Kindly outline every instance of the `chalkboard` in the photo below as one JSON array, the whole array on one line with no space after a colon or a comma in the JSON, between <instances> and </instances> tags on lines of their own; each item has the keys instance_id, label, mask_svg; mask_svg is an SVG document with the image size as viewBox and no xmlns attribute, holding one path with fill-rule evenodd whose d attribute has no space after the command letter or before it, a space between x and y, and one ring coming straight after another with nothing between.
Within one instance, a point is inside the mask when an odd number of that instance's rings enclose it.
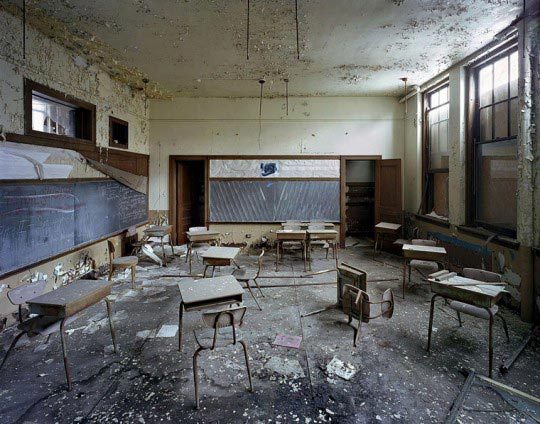
<instances>
[{"instance_id":1,"label":"chalkboard","mask_svg":"<svg viewBox=\"0 0 540 424\"><path fill-rule=\"evenodd\" d=\"M34 263L72 249L78 246L147 221L147 196L129 188L114 180L101 181L31 184L10 184L0 185L0 275Z\"/></svg>"},{"instance_id":2,"label":"chalkboard","mask_svg":"<svg viewBox=\"0 0 540 424\"><path fill-rule=\"evenodd\" d=\"M286 220L306 220L317 219L335 222L340 221L340 181L334 180L211 180L209 194L209 217L211 222L282 222Z\"/></svg>"}]
</instances>

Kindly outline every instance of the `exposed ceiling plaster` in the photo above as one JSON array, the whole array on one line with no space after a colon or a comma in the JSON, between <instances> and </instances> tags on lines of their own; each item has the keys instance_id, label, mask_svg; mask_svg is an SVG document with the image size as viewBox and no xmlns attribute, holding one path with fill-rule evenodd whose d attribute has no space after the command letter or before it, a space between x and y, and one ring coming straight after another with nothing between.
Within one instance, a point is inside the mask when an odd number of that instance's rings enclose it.
<instances>
[{"instance_id":1,"label":"exposed ceiling plaster","mask_svg":"<svg viewBox=\"0 0 540 424\"><path fill-rule=\"evenodd\" d=\"M264 88L267 96L283 95L285 90L284 78L289 78L289 94L295 96L332 96L399 95L404 91L399 77L408 77L408 84L421 84L492 40L493 36L510 24L521 12L521 0L331 0L299 0L300 60L296 59L296 42L294 0L250 0L250 59L246 60L246 0L51 0L45 1L27 0L28 7L34 17L33 24L101 65L117 78L140 87L142 76L151 79L153 95L221 97L256 97L259 93L258 81L262 76L268 81ZM3 4L20 5L22 0L1 0ZM53 21L61 23L62 32L53 27Z\"/></svg>"}]
</instances>

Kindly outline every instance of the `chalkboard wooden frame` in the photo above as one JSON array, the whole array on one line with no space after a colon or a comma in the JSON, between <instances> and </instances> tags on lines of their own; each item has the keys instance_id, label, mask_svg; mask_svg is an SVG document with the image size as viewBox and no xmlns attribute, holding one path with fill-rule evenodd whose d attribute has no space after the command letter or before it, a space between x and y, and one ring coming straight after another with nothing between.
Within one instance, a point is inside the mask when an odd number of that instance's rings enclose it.
<instances>
[{"instance_id":1,"label":"chalkboard wooden frame","mask_svg":"<svg viewBox=\"0 0 540 424\"><path fill-rule=\"evenodd\" d=\"M130 227L139 227L145 225L149 222L148 218L149 214L149 203L148 196L146 196L146 215L147 219L136 223L130 224L129 227L123 227L115 231L103 235L73 246L69 248L58 252L53 255L20 266L14 269L10 269L4 273L0 272L0 280L29 269L54 260L61 257L86 248L109 238L122 234ZM25 185L38 185L61 184L89 183L100 182L116 182L116 180L109 178L94 178L90 179L77 179L61 180L55 179L38 181L32 180L4 180L0 181L0 189L2 186Z\"/></svg>"}]
</instances>

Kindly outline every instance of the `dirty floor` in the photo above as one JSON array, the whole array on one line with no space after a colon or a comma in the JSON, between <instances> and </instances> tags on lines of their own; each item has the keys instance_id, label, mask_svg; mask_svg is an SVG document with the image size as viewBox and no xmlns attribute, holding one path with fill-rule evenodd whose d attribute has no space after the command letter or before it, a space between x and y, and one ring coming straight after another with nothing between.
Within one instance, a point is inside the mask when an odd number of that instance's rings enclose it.
<instances>
[{"instance_id":1,"label":"dirty floor","mask_svg":"<svg viewBox=\"0 0 540 424\"><path fill-rule=\"evenodd\" d=\"M303 267L299 259L287 257L275 274L272 254L266 256L264 275L287 275L288 278L260 279L264 295L258 299L264 311L259 311L247 291L244 297L248 310L242 333L248 345L253 375L254 393L249 393L241 348L231 347L203 353L200 359L201 391L201 410L194 410L192 356L196 348L193 330L202 326L199 312L185 313L183 352L177 351L177 334L179 298L177 284L188 267L180 257L164 269L143 261L138 269L137 282L141 289L132 291L127 280L117 279L113 290L118 296L115 306L115 322L120 353L113 353L103 304L94 305L68 327L68 345L74 389L67 393L59 338L56 333L48 340L39 337L21 342L0 373L0 423L7 423L154 423L158 422L215 423L313 423L328 422L351 423L442 423L464 383L463 367L487 375L487 322L467 316L461 329L454 314L441 303L436 307L432 353L425 352L430 296L426 285L409 289L405 301L401 297L401 263L398 257L383 253L373 260L369 248L359 245L340 252L340 260L367 271L369 293L376 299L388 286L394 290L396 305L392 320L377 319L364 326L360 344L356 349L352 345L353 332L341 311L333 310L303 318L302 314L335 303L336 285L305 286L310 282L335 283L335 272L302 279ZM515 409L488 388L475 384L458 419L461 423L535 422L530 416ZM540 397L540 345L533 341L504 378L495 372L496 379L530 394ZM503 307L501 312L509 323L511 342L507 343L499 320L495 324L495 368L516 348L529 328L513 311ZM275 336L281 334L303 337L299 349L274 346ZM315 253L314 270L327 269L335 264L319 251ZM243 255L238 261L242 266L255 267L256 256ZM12 330L1 334L4 350L14 334ZM203 267L195 261L194 272L200 272ZM231 268L221 268L218 273L230 274ZM419 274L413 274L414 280L421 283Z\"/></svg>"}]
</instances>

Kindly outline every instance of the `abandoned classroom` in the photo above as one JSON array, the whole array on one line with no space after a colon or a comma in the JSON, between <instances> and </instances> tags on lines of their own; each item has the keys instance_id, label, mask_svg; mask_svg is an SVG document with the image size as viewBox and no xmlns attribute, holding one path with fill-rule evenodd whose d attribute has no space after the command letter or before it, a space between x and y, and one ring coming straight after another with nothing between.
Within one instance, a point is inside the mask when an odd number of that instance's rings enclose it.
<instances>
[{"instance_id":1,"label":"abandoned classroom","mask_svg":"<svg viewBox=\"0 0 540 424\"><path fill-rule=\"evenodd\" d=\"M0 423L531 423L540 422L540 291L539 0L183 0L89 1L77 0L0 0Z\"/></svg>"}]
</instances>

